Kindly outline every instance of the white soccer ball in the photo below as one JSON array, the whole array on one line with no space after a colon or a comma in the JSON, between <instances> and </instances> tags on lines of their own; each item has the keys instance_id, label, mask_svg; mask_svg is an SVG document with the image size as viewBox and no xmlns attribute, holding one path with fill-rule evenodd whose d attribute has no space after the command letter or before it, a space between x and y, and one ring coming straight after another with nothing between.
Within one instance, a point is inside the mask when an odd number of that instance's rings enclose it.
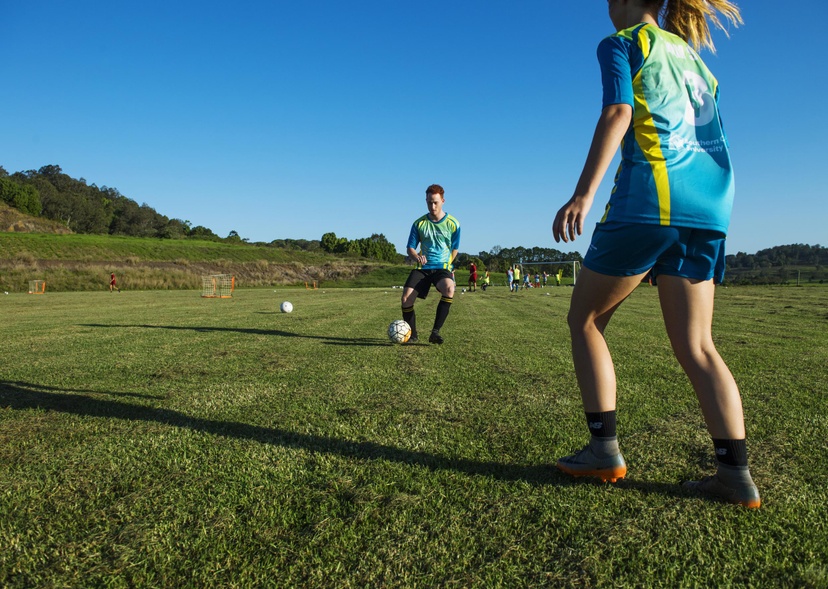
<instances>
[{"instance_id":1,"label":"white soccer ball","mask_svg":"<svg viewBox=\"0 0 828 589\"><path fill-rule=\"evenodd\" d=\"M293 304L287 301L285 301L280 304L280 309L282 313L291 313L293 310Z\"/></svg>"},{"instance_id":2,"label":"white soccer ball","mask_svg":"<svg viewBox=\"0 0 828 589\"><path fill-rule=\"evenodd\" d=\"M411 329L408 323L403 320L399 319L392 322L389 326L387 331L389 339L394 343L402 344L408 341L411 335Z\"/></svg>"}]
</instances>

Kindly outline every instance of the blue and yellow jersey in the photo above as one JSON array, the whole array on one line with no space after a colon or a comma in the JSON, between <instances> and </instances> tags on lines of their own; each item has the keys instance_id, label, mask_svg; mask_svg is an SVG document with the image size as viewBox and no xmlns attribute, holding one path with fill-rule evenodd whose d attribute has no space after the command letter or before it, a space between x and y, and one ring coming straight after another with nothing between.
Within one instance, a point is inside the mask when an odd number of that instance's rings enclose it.
<instances>
[{"instance_id":1,"label":"blue and yellow jersey","mask_svg":"<svg viewBox=\"0 0 828 589\"><path fill-rule=\"evenodd\" d=\"M458 250L460 241L460 225L458 220L447 213L439 222L430 221L428 213L415 221L412 226L408 241L407 247L416 250L418 245L422 245L420 251L426 257L427 262L422 268L427 270L436 269L452 270L452 263L451 254L453 250Z\"/></svg>"},{"instance_id":2,"label":"blue and yellow jersey","mask_svg":"<svg viewBox=\"0 0 828 589\"><path fill-rule=\"evenodd\" d=\"M714 230L726 233L729 225L734 191L733 173L729 151L718 108L719 89L717 81L696 52L679 37L652 25L640 24L607 37L599 44L598 57L602 73L604 107L613 104L629 104L633 109L633 121L621 144L622 160L617 172L611 197L601 222L614 221L667 225Z\"/></svg>"}]
</instances>

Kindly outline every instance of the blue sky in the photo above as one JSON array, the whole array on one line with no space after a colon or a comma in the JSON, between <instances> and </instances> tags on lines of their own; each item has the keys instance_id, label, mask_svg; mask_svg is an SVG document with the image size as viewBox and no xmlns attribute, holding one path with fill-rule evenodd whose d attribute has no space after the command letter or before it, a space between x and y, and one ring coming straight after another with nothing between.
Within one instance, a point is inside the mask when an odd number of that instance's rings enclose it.
<instances>
[{"instance_id":1,"label":"blue sky","mask_svg":"<svg viewBox=\"0 0 828 589\"><path fill-rule=\"evenodd\" d=\"M426 212L424 188L435 181L446 187L446 210L461 220L463 252L473 254L496 247L537 246L584 252L610 191L613 164L588 218L586 234L572 244L555 244L550 233L555 212L570 196L580 172L600 109L601 90L595 47L612 30L604 0L455 0L406 2L391 0L273 0L268 2L158 1L30 1L0 3L0 58L4 82L0 95L0 163L9 173L54 164L73 177L111 188L166 215L205 225L224 237L232 230L255 242L280 238L317 239L330 230L351 240L382 232L402 252L413 219ZM797 242L828 246L828 200L825 189L823 140L828 133L825 99L828 89L822 37L828 16L825 0L803 0L784 13L770 0L741 1L745 26L716 36L718 54L702 54L720 81L722 110L737 174L737 193L728 244L730 254Z\"/></svg>"}]
</instances>

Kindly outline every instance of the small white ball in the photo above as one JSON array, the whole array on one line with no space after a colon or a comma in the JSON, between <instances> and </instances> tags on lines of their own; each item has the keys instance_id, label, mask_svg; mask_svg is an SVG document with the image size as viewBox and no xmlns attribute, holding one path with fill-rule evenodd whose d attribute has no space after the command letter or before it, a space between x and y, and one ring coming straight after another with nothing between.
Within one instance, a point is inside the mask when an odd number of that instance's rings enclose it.
<instances>
[{"instance_id":1,"label":"small white ball","mask_svg":"<svg viewBox=\"0 0 828 589\"><path fill-rule=\"evenodd\" d=\"M293 310L293 304L287 301L285 301L280 304L280 309L282 313L291 313Z\"/></svg>"}]
</instances>

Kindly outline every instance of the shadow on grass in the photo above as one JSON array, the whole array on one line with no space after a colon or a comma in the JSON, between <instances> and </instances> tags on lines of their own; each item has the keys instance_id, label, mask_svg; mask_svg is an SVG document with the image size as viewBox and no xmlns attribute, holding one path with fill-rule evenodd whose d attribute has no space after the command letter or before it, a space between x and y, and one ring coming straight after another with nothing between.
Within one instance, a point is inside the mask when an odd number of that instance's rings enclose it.
<instances>
[{"instance_id":1,"label":"shadow on grass","mask_svg":"<svg viewBox=\"0 0 828 589\"><path fill-rule=\"evenodd\" d=\"M302 334L278 330L251 328L213 327L179 326L136 324L81 324L79 326L86 327L122 329L131 328L193 331L202 333L213 332L230 332L255 335L260 335L280 337L291 337L321 340L323 344L331 345L354 346L392 346L385 338L343 338Z\"/></svg>"},{"instance_id":2,"label":"shadow on grass","mask_svg":"<svg viewBox=\"0 0 828 589\"><path fill-rule=\"evenodd\" d=\"M470 475L488 476L499 480L522 481L535 485L552 485L566 487L581 484L604 484L585 479L574 479L556 470L553 465L520 465L478 461L402 449L372 442L359 442L319 435L298 433L283 429L193 417L173 410L130 404L114 400L100 399L81 394L88 392L42 386L29 383L0 381L0 408L19 410L38 409L82 416L149 422L183 428L223 437L245 440L362 460L386 460L436 470L450 470ZM641 492L665 495L686 495L675 485L626 479L617 483L623 487Z\"/></svg>"}]
</instances>

